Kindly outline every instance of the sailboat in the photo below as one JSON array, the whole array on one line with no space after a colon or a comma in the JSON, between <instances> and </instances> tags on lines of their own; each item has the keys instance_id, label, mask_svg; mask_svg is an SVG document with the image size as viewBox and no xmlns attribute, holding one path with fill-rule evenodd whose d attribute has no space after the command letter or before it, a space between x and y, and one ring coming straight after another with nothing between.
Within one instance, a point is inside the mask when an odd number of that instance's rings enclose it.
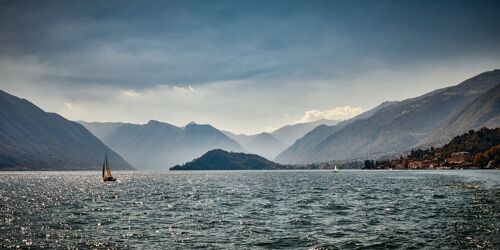
<instances>
[{"instance_id":1,"label":"sailboat","mask_svg":"<svg viewBox=\"0 0 500 250\"><path fill-rule=\"evenodd\" d=\"M338 169L336 165L335 164L333 171L336 172L338 171Z\"/></svg>"},{"instance_id":2,"label":"sailboat","mask_svg":"<svg viewBox=\"0 0 500 250\"><path fill-rule=\"evenodd\" d=\"M116 178L112 177L111 172L109 167L107 158L107 154L105 154L105 159L103 163L102 176L104 182L107 182L112 181L112 182L116 181Z\"/></svg>"}]
</instances>

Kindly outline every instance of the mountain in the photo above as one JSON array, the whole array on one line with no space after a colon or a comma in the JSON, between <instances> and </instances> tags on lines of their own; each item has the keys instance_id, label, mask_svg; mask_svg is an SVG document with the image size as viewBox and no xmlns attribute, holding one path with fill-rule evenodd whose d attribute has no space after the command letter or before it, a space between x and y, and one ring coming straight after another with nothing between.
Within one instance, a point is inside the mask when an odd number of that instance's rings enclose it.
<instances>
[{"instance_id":1,"label":"mountain","mask_svg":"<svg viewBox=\"0 0 500 250\"><path fill-rule=\"evenodd\" d=\"M236 134L226 131L223 132L229 137L241 144L244 148L253 153L263 156L268 159L273 159L280 153L295 142L299 138L303 136L308 132L318 126L324 124L333 125L339 123L339 121L322 119L317 121L305 123L300 123L291 125L287 125L278 129L271 133L262 133L254 135Z\"/></svg>"},{"instance_id":2,"label":"mountain","mask_svg":"<svg viewBox=\"0 0 500 250\"><path fill-rule=\"evenodd\" d=\"M183 165L177 165L171 168L171 170L255 170L278 169L280 165L255 154L251 154L228 152L223 150L217 149L216 150L212 150L206 153L199 158L195 159L194 160Z\"/></svg>"},{"instance_id":3,"label":"mountain","mask_svg":"<svg viewBox=\"0 0 500 250\"><path fill-rule=\"evenodd\" d=\"M418 97L392 103L380 108L367 117L359 118L337 126L317 128L321 133L313 130L295 143L276 158L277 162L288 163L303 163L366 158L375 158L408 150L426 141L430 143L438 143L428 137L436 131L446 129L453 117L459 117L460 113L469 114L469 112L464 113L464 110L471 106L476 98L497 91L494 87L500 82L500 70L486 72L471 78L455 86L436 90ZM492 107L489 121L494 122L499 114Z\"/></svg>"},{"instance_id":4,"label":"mountain","mask_svg":"<svg viewBox=\"0 0 500 250\"><path fill-rule=\"evenodd\" d=\"M237 134L235 134L229 131L222 131L225 135L232 139L236 141L241 145L246 148L246 146L245 145L249 143L256 135Z\"/></svg>"},{"instance_id":5,"label":"mountain","mask_svg":"<svg viewBox=\"0 0 500 250\"><path fill-rule=\"evenodd\" d=\"M478 153L482 153L495 146L500 145L500 128L489 129L484 127L476 131L472 130L468 132L455 137L441 148L437 150L444 157L450 157L451 154L455 152L461 152L465 151L470 153L474 155Z\"/></svg>"},{"instance_id":6,"label":"mountain","mask_svg":"<svg viewBox=\"0 0 500 250\"><path fill-rule=\"evenodd\" d=\"M259 134L253 135L238 134L238 135L232 133L228 131L224 131L223 133L232 139L236 141L241 145L248 151L252 153L257 154L264 157L268 159L272 159L281 152L288 147L284 143L275 138L272 134L263 132Z\"/></svg>"},{"instance_id":7,"label":"mountain","mask_svg":"<svg viewBox=\"0 0 500 250\"><path fill-rule=\"evenodd\" d=\"M287 125L276 130L271 133L274 137L288 146L292 145L296 140L302 137L307 133L318 126L323 125L335 125L341 121L337 120L332 120L322 119L316 121L304 123L300 123L289 125Z\"/></svg>"},{"instance_id":8,"label":"mountain","mask_svg":"<svg viewBox=\"0 0 500 250\"><path fill-rule=\"evenodd\" d=\"M303 160L309 155L312 155L320 143L326 138L330 135L335 133L343 128L347 125L353 122L364 119L368 118L379 110L387 107L397 103L398 102L385 102L370 110L356 116L348 120L342 121L332 126L325 125L321 125L315 128L299 139L292 145L278 155L274 160L281 163L286 163L303 164L316 162L313 160L307 161Z\"/></svg>"},{"instance_id":9,"label":"mountain","mask_svg":"<svg viewBox=\"0 0 500 250\"><path fill-rule=\"evenodd\" d=\"M147 123L142 125L132 124L124 124L116 128L112 132L101 138L107 145L117 151L136 167L142 169L165 169L174 165L184 163L198 157L208 151L214 149L223 149L233 151L242 152L246 151L235 141L231 139L215 128L209 125L203 125L191 123L182 128L170 124L152 120ZM101 127L111 127L105 123L101 126L87 127L92 131L99 131L104 129Z\"/></svg>"},{"instance_id":10,"label":"mountain","mask_svg":"<svg viewBox=\"0 0 500 250\"><path fill-rule=\"evenodd\" d=\"M127 123L115 122L94 122L76 121L81 124L90 131L97 137L101 139L101 140L105 139L111 134L119 127Z\"/></svg>"},{"instance_id":11,"label":"mountain","mask_svg":"<svg viewBox=\"0 0 500 250\"><path fill-rule=\"evenodd\" d=\"M438 129L424 140L423 145L430 144L441 144L449 141L455 136L471 130L476 130L482 127L493 128L500 127L500 84L497 84L494 88L480 95L460 112L451 117L451 118L442 128Z\"/></svg>"},{"instance_id":12,"label":"mountain","mask_svg":"<svg viewBox=\"0 0 500 250\"><path fill-rule=\"evenodd\" d=\"M268 159L273 159L288 146L277 139L272 135L268 133L261 133L251 137L250 141L244 144L243 144L245 148L251 152L256 153Z\"/></svg>"},{"instance_id":13,"label":"mountain","mask_svg":"<svg viewBox=\"0 0 500 250\"><path fill-rule=\"evenodd\" d=\"M113 170L132 170L132 166L112 150L105 145L97 138L80 124L68 120L54 113L45 112L27 100L16 97L0 90L0 170L96 170L101 169L105 151Z\"/></svg>"}]
</instances>

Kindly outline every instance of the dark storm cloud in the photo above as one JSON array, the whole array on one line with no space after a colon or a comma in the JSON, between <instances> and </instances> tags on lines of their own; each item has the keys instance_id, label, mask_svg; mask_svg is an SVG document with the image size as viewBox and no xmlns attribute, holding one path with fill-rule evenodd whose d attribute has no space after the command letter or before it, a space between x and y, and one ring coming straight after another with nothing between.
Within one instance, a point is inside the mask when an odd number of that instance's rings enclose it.
<instances>
[{"instance_id":1,"label":"dark storm cloud","mask_svg":"<svg viewBox=\"0 0 500 250\"><path fill-rule=\"evenodd\" d=\"M18 60L22 65L24 57L36 58L37 63L64 70L65 74L49 71L41 73L43 78L67 84L76 83L119 84L140 88L162 83L191 84L228 80L257 79L264 83L286 82L291 80L345 77L367 69L393 67L443 60L458 60L464 57L500 57L499 1L494 1L0 1L0 57L4 60Z\"/></svg>"}]
</instances>

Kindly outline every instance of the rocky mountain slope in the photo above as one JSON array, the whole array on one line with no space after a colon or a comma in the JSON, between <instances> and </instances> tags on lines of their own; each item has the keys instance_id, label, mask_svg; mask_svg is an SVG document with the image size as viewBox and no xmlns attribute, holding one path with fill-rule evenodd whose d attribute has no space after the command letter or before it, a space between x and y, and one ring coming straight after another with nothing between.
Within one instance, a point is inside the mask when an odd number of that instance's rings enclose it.
<instances>
[{"instance_id":1,"label":"rocky mountain slope","mask_svg":"<svg viewBox=\"0 0 500 250\"><path fill-rule=\"evenodd\" d=\"M112 170L130 170L134 168L119 155L105 145L97 138L80 124L66 119L57 114L45 112L27 100L16 97L0 90L0 170L97 170L101 168L106 151Z\"/></svg>"},{"instance_id":2,"label":"rocky mountain slope","mask_svg":"<svg viewBox=\"0 0 500 250\"><path fill-rule=\"evenodd\" d=\"M426 138L421 144L424 145L428 145L442 144L448 142L455 136L471 130L477 130L483 127L493 128L500 127L500 83L492 89L480 95L470 103L461 111L450 117L450 118L443 127L439 128Z\"/></svg>"},{"instance_id":3,"label":"rocky mountain slope","mask_svg":"<svg viewBox=\"0 0 500 250\"><path fill-rule=\"evenodd\" d=\"M439 138L429 138L432 134L458 123L461 130L470 129L475 126L483 126L487 125L494 126L498 118L497 105L495 101L483 100L476 104L473 102L482 95L486 95L491 99L498 91L496 87L500 82L500 69L480 74L454 86L433 91L427 94L414 98L392 103L384 107L379 108L369 116L352 120L338 126L328 127L319 127L306 135L280 154L275 160L282 163L304 163L363 158L374 158L404 151L425 143L430 144L439 144ZM491 106L483 117L488 117L487 121L482 118L476 119L469 115L477 111L466 111L467 108L483 106L486 101ZM468 125L463 122L475 119L478 123Z\"/></svg>"}]
</instances>

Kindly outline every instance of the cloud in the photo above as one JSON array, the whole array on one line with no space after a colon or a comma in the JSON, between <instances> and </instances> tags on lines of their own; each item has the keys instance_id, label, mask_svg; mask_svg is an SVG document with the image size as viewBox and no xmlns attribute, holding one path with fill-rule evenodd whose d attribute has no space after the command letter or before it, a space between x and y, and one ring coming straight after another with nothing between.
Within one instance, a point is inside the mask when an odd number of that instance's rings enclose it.
<instances>
[{"instance_id":1,"label":"cloud","mask_svg":"<svg viewBox=\"0 0 500 250\"><path fill-rule=\"evenodd\" d=\"M127 90L122 91L122 95L128 97L139 97L140 95L141 94L135 91L136 90L129 89Z\"/></svg>"},{"instance_id":2,"label":"cloud","mask_svg":"<svg viewBox=\"0 0 500 250\"><path fill-rule=\"evenodd\" d=\"M175 86L174 87L173 86L174 90L183 91L189 92L193 92L196 90L190 85L186 86Z\"/></svg>"},{"instance_id":3,"label":"cloud","mask_svg":"<svg viewBox=\"0 0 500 250\"><path fill-rule=\"evenodd\" d=\"M355 106L367 110L387 100L400 100L421 95L435 89L456 84L483 71L499 67L499 59L470 58L442 63L425 64L396 71L392 69L372 71L364 71L349 77L345 76L326 79L310 79L306 81L292 78L285 82L258 78L210 82L203 84L162 80L155 85L141 85L142 80L132 85L112 85L98 79L80 84L69 84L67 79L80 79L71 71L55 67L34 56L16 58L0 56L0 89L27 99L47 111L58 113L71 120L104 121L118 121L136 123L144 123L151 119L159 120L182 126L194 120L200 123L209 123L218 128L238 133L254 134L295 123L332 117L343 119L348 117L336 117L326 110L316 110L320 107L342 107L356 99ZM67 101L70 105L64 105Z\"/></svg>"},{"instance_id":4,"label":"cloud","mask_svg":"<svg viewBox=\"0 0 500 250\"><path fill-rule=\"evenodd\" d=\"M300 123L310 122L322 119L335 120L344 120L355 116L363 112L362 108L354 107L348 105L341 107L336 107L332 109L326 110L312 110L306 111L300 119L295 122Z\"/></svg>"},{"instance_id":5,"label":"cloud","mask_svg":"<svg viewBox=\"0 0 500 250\"><path fill-rule=\"evenodd\" d=\"M463 3L445 4L430 2L408 2L395 5L390 2L366 3L328 1L324 3L297 1L277 2L259 1L231 1L216 3L209 1L152 1L145 4L131 3L117 7L115 1L82 1L78 3L51 1L41 5L37 2L12 1L0 7L0 39L2 43L0 54L17 58L29 55L41 58L44 66L62 71L54 77L76 85L91 82L136 89L151 88L160 81L178 85L187 82L196 87L205 83L266 77L264 81L254 81L263 86L271 80L289 81L319 78L324 79L387 67L394 70L414 62L437 61L441 58L455 61L475 55L498 57L500 50L498 39L500 32L496 24L500 19L497 13L499 3L485 1L472 6Z\"/></svg>"},{"instance_id":6,"label":"cloud","mask_svg":"<svg viewBox=\"0 0 500 250\"><path fill-rule=\"evenodd\" d=\"M64 102L64 106L71 109L72 108L74 107L74 104L71 102Z\"/></svg>"}]
</instances>

